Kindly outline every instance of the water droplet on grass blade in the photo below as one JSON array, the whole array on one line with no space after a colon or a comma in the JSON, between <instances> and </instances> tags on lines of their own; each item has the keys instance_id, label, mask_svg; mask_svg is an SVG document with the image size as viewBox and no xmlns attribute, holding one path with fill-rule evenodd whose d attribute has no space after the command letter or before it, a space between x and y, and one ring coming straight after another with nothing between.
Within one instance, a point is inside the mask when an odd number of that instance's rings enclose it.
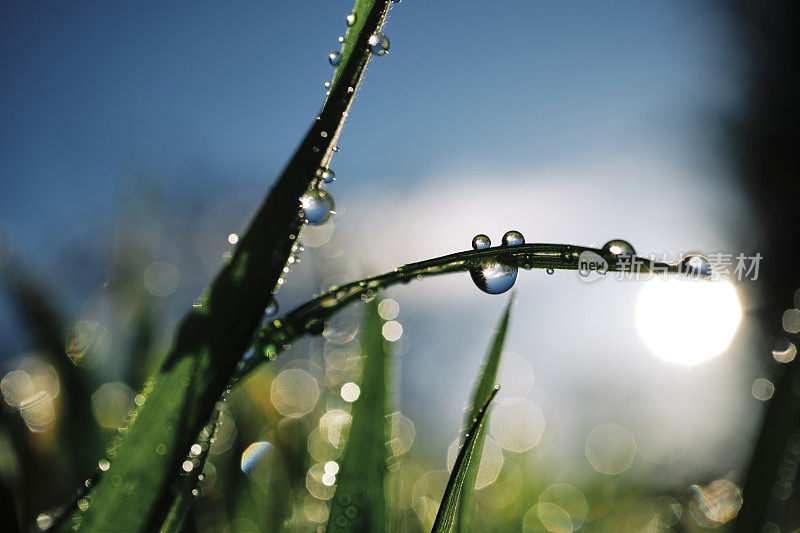
<instances>
[{"instance_id":1,"label":"water droplet on grass blade","mask_svg":"<svg viewBox=\"0 0 800 533\"><path fill-rule=\"evenodd\" d=\"M346 17L346 20L348 27L353 25L356 21L356 14L353 12Z\"/></svg>"},{"instance_id":2,"label":"water droplet on grass blade","mask_svg":"<svg viewBox=\"0 0 800 533\"><path fill-rule=\"evenodd\" d=\"M679 265L680 272L693 276L710 276L712 272L712 268L708 259L701 255L697 254L690 254L682 258Z\"/></svg>"},{"instance_id":3,"label":"water droplet on grass blade","mask_svg":"<svg viewBox=\"0 0 800 533\"><path fill-rule=\"evenodd\" d=\"M489 294L500 294L509 290L514 284L517 277L518 269L516 265L508 265L493 259L492 260L481 262L477 266L470 268L470 274L475 285L481 290Z\"/></svg>"},{"instance_id":4,"label":"water droplet on grass blade","mask_svg":"<svg viewBox=\"0 0 800 533\"><path fill-rule=\"evenodd\" d=\"M502 246L514 246L521 245L525 243L525 239L523 235L518 231L514 230L509 230L511 231L506 232L502 238Z\"/></svg>"},{"instance_id":5,"label":"water droplet on grass blade","mask_svg":"<svg viewBox=\"0 0 800 533\"><path fill-rule=\"evenodd\" d=\"M277 300L272 300L265 309L264 316L268 318L274 317L278 313L279 307Z\"/></svg>"},{"instance_id":6,"label":"water droplet on grass blade","mask_svg":"<svg viewBox=\"0 0 800 533\"><path fill-rule=\"evenodd\" d=\"M548 275L553 275L554 273L554 269L552 268L547 268L546 271Z\"/></svg>"},{"instance_id":7,"label":"water droplet on grass blade","mask_svg":"<svg viewBox=\"0 0 800 533\"><path fill-rule=\"evenodd\" d=\"M332 197L325 191L321 189L310 189L300 200L303 217L308 224L315 225L323 224L330 219L334 209L334 205Z\"/></svg>"},{"instance_id":8,"label":"water droplet on grass blade","mask_svg":"<svg viewBox=\"0 0 800 533\"><path fill-rule=\"evenodd\" d=\"M384 35L380 33L375 33L369 37L368 41L368 45L371 52L376 55L381 56L387 53L389 49L390 44L388 38Z\"/></svg>"},{"instance_id":9,"label":"water droplet on grass blade","mask_svg":"<svg viewBox=\"0 0 800 533\"><path fill-rule=\"evenodd\" d=\"M608 242L603 246L602 251L617 255L630 256L636 253L632 245L626 241L620 239L616 239Z\"/></svg>"},{"instance_id":10,"label":"water droplet on grass blade","mask_svg":"<svg viewBox=\"0 0 800 533\"><path fill-rule=\"evenodd\" d=\"M335 175L334 171L329 168L324 167L320 167L317 171L317 176L325 183L332 183L335 179Z\"/></svg>"},{"instance_id":11,"label":"water droplet on grass blade","mask_svg":"<svg viewBox=\"0 0 800 533\"><path fill-rule=\"evenodd\" d=\"M483 234L478 234L473 238L472 242L472 246L474 250L479 250L489 248L491 245L491 240L487 235Z\"/></svg>"},{"instance_id":12,"label":"water droplet on grass blade","mask_svg":"<svg viewBox=\"0 0 800 533\"><path fill-rule=\"evenodd\" d=\"M329 55L329 63L334 67L338 66L341 61L341 54L338 52L331 52Z\"/></svg>"}]
</instances>

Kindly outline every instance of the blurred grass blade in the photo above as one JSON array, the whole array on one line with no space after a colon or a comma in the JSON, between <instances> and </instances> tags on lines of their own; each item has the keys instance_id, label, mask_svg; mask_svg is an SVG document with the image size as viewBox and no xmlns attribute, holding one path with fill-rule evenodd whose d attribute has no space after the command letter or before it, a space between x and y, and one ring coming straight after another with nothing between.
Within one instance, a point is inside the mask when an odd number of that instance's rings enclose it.
<instances>
[{"instance_id":1,"label":"blurred grass blade","mask_svg":"<svg viewBox=\"0 0 800 533\"><path fill-rule=\"evenodd\" d=\"M198 437L195 445L199 447L191 451L187 460L192 462L193 467L190 473L180 480L181 486L176 491L176 495L160 529L161 533L178 533L183 530L183 523L194 500L194 493L199 483L201 474L210 450L212 440L219 425L222 414L222 406L220 402L215 409L211 422L205 426Z\"/></svg>"},{"instance_id":2,"label":"blurred grass blade","mask_svg":"<svg viewBox=\"0 0 800 533\"><path fill-rule=\"evenodd\" d=\"M478 416L484 399L491 394L494 389L509 322L512 307L516 298L512 292L499 324L478 381L475 387L470 408L465 419L464 427L469 428ZM478 468L472 468L467 471L463 489L458 500L455 528L457 532L466 531L468 521L472 508L472 497L477 479ZM482 425L476 432L473 455L477 458L481 458L486 432Z\"/></svg>"},{"instance_id":3,"label":"blurred grass blade","mask_svg":"<svg viewBox=\"0 0 800 533\"><path fill-rule=\"evenodd\" d=\"M405 265L386 273L335 287L297 307L282 317L266 324L255 336L253 341L255 352L264 356L250 358L238 372L238 377L246 374L262 362L273 358L287 346L306 333L315 334L322 331L323 322L352 302L386 288L415 279L466 271L482 261L501 258L506 261L515 261L519 267L526 269L536 268L559 270L578 270L580 257L585 252L590 252L605 259L611 272L620 271L625 268L625 263L617 262L615 256L604 250L573 245L533 243L508 247L502 246L477 250L469 250ZM669 264L655 261L634 255L633 260L642 273L681 274L680 264Z\"/></svg>"},{"instance_id":4,"label":"blurred grass blade","mask_svg":"<svg viewBox=\"0 0 800 533\"><path fill-rule=\"evenodd\" d=\"M457 457L432 529L432 533L448 533L453 524L458 507L460 498L466 481L470 476L475 476L480 464L480 456L475 454L475 445L489 406L499 389L495 387L490 393L484 402L469 430ZM471 473L474 469L475 473Z\"/></svg>"},{"instance_id":5,"label":"blurred grass blade","mask_svg":"<svg viewBox=\"0 0 800 533\"><path fill-rule=\"evenodd\" d=\"M386 530L385 480L387 473L387 457L389 398L390 349L382 334L383 321L378 312L379 299L375 298L367 304L360 341L363 358L362 376L359 396L352 407L352 421L337 479L337 484L327 526L327 532L364 531L376 532Z\"/></svg>"},{"instance_id":6,"label":"blurred grass blade","mask_svg":"<svg viewBox=\"0 0 800 533\"><path fill-rule=\"evenodd\" d=\"M388 0L358 0L355 7L356 21L349 29L330 94L322 110L243 235L229 263L224 267L201 300L180 324L170 353L148 386L151 390L121 442L109 449L110 470L85 499L84 510L76 510L59 525L64 531L74 527L121 532L159 529L170 510L175 491L182 485L176 478L194 440L211 416L214 405L231 380L234 369L247 348L276 287L300 232L299 200L312 182L319 167L327 164L370 55L367 40L381 27L390 4Z\"/></svg>"}]
</instances>

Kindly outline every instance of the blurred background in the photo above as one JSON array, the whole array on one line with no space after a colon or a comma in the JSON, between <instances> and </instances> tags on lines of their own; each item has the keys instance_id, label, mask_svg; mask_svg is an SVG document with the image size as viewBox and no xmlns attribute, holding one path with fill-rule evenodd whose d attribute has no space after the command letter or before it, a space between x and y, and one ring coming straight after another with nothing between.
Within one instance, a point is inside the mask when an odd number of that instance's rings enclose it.
<instances>
[{"instance_id":1,"label":"blurred background","mask_svg":"<svg viewBox=\"0 0 800 533\"><path fill-rule=\"evenodd\" d=\"M759 432L764 412L797 349L782 335L800 332L800 312L792 308L797 275L789 270L794 252L784 250L796 186L787 158L797 134L782 126L797 110L779 105L797 84L776 81L795 77L773 52L790 42L779 7L745 9L734 2L537 2L504 6L482 2L409 2L394 6L384 31L392 42L389 55L372 59L333 160L336 213L331 222L303 231L304 252L277 297L283 312L329 287L415 261L467 249L475 233L487 233L496 244L507 229L519 229L529 241L601 246L613 238L627 239L639 254L676 259L687 253L763 255L758 281L721 281L723 292L652 282L607 279L587 285L573 272L522 271L479 483L478 531L690 531L727 526L740 509L752 450L785 445L789 429L770 440ZM4 3L0 8L0 269L5 289L0 298L0 362L3 378L0 473L26 523L73 494L137 401L136 395L169 346L173 327L212 278L320 107L333 72L326 55L338 48L351 2L340 0L316 4L180 2ZM357 375L359 305L332 320L323 337L302 341L239 388L213 453L198 509L188 527L201 531L258 531L273 523L304 532L325 524L335 462ZM429 530L453 460L463 409L507 297L482 294L464 274L391 288L384 310L396 356L392 502L393 531ZM251 445L267 441L295 449L302 474L287 478L295 496L289 516L254 516L244 501L263 502L275 488L268 474L238 464ZM769 264L778 252L787 261Z\"/></svg>"}]
</instances>

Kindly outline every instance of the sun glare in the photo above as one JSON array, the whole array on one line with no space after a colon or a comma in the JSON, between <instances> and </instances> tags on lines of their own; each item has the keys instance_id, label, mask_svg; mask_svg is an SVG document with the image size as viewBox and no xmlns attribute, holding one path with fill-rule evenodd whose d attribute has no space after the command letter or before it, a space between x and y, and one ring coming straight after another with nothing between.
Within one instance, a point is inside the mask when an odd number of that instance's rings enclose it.
<instances>
[{"instance_id":1,"label":"sun glare","mask_svg":"<svg viewBox=\"0 0 800 533\"><path fill-rule=\"evenodd\" d=\"M636 314L636 325L638 333L650 350L659 358L680 364L693 365L703 362L722 353L729 345L740 323L742 313L736 290L729 281L706 281L671 278L650 280L643 287L638 298Z\"/></svg>"}]
</instances>

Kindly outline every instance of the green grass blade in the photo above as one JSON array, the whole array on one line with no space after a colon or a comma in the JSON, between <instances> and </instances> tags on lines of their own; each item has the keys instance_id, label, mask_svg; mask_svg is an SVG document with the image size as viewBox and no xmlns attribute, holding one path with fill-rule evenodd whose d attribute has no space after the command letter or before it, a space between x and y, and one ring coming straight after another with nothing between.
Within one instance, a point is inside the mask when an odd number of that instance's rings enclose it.
<instances>
[{"instance_id":1,"label":"green grass blade","mask_svg":"<svg viewBox=\"0 0 800 533\"><path fill-rule=\"evenodd\" d=\"M390 350L382 334L383 321L378 312L379 298L374 298L367 306L360 340L363 357L361 392L352 409L352 421L339 472L336 490L332 504L327 529L328 533L359 531L377 532L386 530L385 480L387 473L387 457L389 397Z\"/></svg>"},{"instance_id":2,"label":"green grass blade","mask_svg":"<svg viewBox=\"0 0 800 533\"><path fill-rule=\"evenodd\" d=\"M294 309L282 317L265 325L254 337L255 352L265 357L253 357L237 372L238 377L244 375L262 362L273 358L287 346L306 333L315 334L322 331L323 322L352 302L380 290L413 280L468 270L477 263L491 259L501 258L505 261L516 261L519 267L526 269L534 268L568 270L578 270L581 253L591 252L604 258L608 262L609 271L618 271L622 269L614 256L600 249L561 244L543 244L536 243L507 247L496 247L479 250L470 250L405 265L383 274L348 283L331 289ZM680 274L680 265L657 262L643 257L634 257L642 273L654 271L675 274Z\"/></svg>"},{"instance_id":3,"label":"green grass blade","mask_svg":"<svg viewBox=\"0 0 800 533\"><path fill-rule=\"evenodd\" d=\"M469 428L478 415L484 399L491 394L496 384L497 375L510 318L511 310L515 299L512 293L499 323L478 381L474 390L471 405L465 419L464 427ZM478 468L472 468L467 471L463 489L459 497L455 524L456 532L465 531L472 507L472 497L477 478ZM474 457L481 458L486 432L482 426L476 432L474 448Z\"/></svg>"},{"instance_id":4,"label":"green grass blade","mask_svg":"<svg viewBox=\"0 0 800 533\"><path fill-rule=\"evenodd\" d=\"M367 45L368 37L381 27L390 4L388 0L357 0L356 5L356 22L349 30L330 95L322 110L243 235L229 263L224 267L200 302L180 324L170 353L150 384L151 391L120 443L109 450L111 468L86 498L85 510L76 510L59 525L64 530L79 527L91 530L135 531L159 529L170 510L184 459L200 430L209 420L215 403L229 383L237 363L247 348L276 287L301 229L298 201L315 178L316 170L329 162L337 138L370 55Z\"/></svg>"},{"instance_id":5,"label":"green grass blade","mask_svg":"<svg viewBox=\"0 0 800 533\"><path fill-rule=\"evenodd\" d=\"M466 481L473 471L477 472L481 457L475 453L476 449L475 445L489 406L497 392L498 388L494 388L485 400L474 421L471 425L461 449L457 457L432 529L432 533L449 533L452 526Z\"/></svg>"}]
</instances>

